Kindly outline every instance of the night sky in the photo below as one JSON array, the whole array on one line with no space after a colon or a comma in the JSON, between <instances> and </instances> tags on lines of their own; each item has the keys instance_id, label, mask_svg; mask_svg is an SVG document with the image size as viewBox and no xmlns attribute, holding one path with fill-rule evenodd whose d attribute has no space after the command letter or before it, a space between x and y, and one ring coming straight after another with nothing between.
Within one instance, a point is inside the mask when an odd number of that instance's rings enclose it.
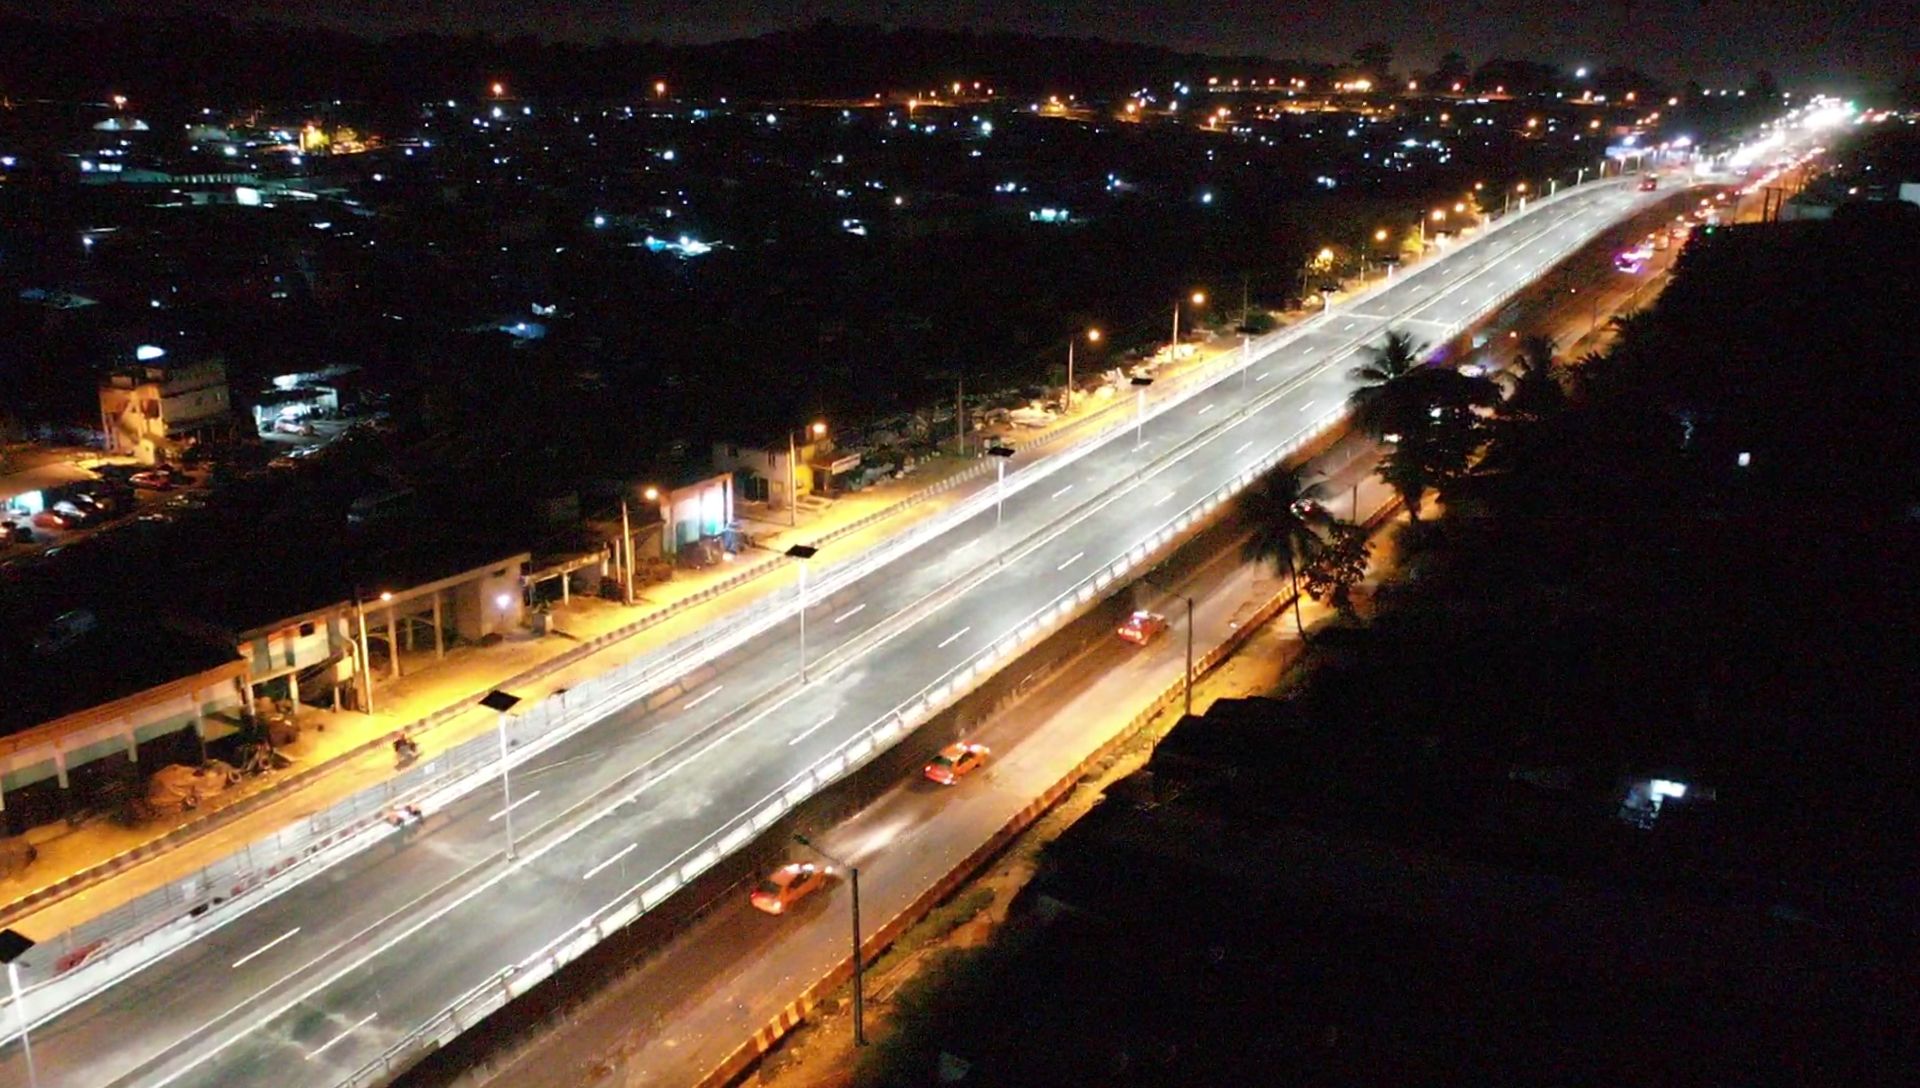
<instances>
[{"instance_id":1,"label":"night sky","mask_svg":"<svg viewBox=\"0 0 1920 1088\"><path fill-rule=\"evenodd\" d=\"M1457 49L1475 63L1495 55L1634 66L1664 77L1698 77L1704 84L1745 79L1756 67L1770 66L1786 86L1840 89L1863 80L1888 84L1920 76L1920 0L1453 0L1376 0L1287 4L1252 0L1078 0L1049 3L1015 0L951 0L932 4L865 0L367 0L206 0L195 7L240 16L268 16L296 21L319 20L374 34L420 29L455 32L475 30L589 40L611 35L694 42L758 34L830 17L838 20L1099 36L1204 52L1335 59L1366 39L1383 38L1400 50L1402 68L1426 65L1447 49ZM0 10L49 15L153 10L145 0L0 0Z\"/></svg>"}]
</instances>

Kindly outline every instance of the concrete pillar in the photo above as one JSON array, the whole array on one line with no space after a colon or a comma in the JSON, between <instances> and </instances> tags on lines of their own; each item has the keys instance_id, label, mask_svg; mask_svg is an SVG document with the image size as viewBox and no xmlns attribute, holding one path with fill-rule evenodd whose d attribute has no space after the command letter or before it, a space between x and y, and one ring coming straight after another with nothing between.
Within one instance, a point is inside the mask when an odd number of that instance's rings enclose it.
<instances>
[{"instance_id":1,"label":"concrete pillar","mask_svg":"<svg viewBox=\"0 0 1920 1088\"><path fill-rule=\"evenodd\" d=\"M570 604L570 591L571 571L561 573L560 579L562 585L563 605Z\"/></svg>"},{"instance_id":2,"label":"concrete pillar","mask_svg":"<svg viewBox=\"0 0 1920 1088\"><path fill-rule=\"evenodd\" d=\"M54 758L55 762L57 783L62 791L70 789L70 781L64 752L56 740L53 745Z\"/></svg>"},{"instance_id":3,"label":"concrete pillar","mask_svg":"<svg viewBox=\"0 0 1920 1088\"><path fill-rule=\"evenodd\" d=\"M435 654L437 660L444 658L444 642L442 608L442 591L436 590L433 595L433 618Z\"/></svg>"},{"instance_id":4,"label":"concrete pillar","mask_svg":"<svg viewBox=\"0 0 1920 1088\"><path fill-rule=\"evenodd\" d=\"M399 645L397 637L397 618L395 608L391 604L386 608L387 616L387 629L390 658L389 679L397 679L400 675L400 658Z\"/></svg>"},{"instance_id":5,"label":"concrete pillar","mask_svg":"<svg viewBox=\"0 0 1920 1088\"><path fill-rule=\"evenodd\" d=\"M289 712L291 716L297 717L300 703L297 672L291 672L287 674L290 701L292 705Z\"/></svg>"},{"instance_id":6,"label":"concrete pillar","mask_svg":"<svg viewBox=\"0 0 1920 1088\"><path fill-rule=\"evenodd\" d=\"M138 761L137 742L136 734L129 720L122 718L120 724L124 730L123 735L127 754L130 761L137 765Z\"/></svg>"}]
</instances>

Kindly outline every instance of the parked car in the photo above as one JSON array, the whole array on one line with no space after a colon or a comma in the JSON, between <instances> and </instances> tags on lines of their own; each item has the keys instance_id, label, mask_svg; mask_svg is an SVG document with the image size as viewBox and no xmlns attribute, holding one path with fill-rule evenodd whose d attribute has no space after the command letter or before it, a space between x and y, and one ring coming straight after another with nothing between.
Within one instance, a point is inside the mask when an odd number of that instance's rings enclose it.
<instances>
[{"instance_id":1,"label":"parked car","mask_svg":"<svg viewBox=\"0 0 1920 1088\"><path fill-rule=\"evenodd\" d=\"M136 473L129 477L129 482L138 488L156 491L168 491L173 489L175 484L171 474L163 471L155 470L149 470Z\"/></svg>"},{"instance_id":2,"label":"parked car","mask_svg":"<svg viewBox=\"0 0 1920 1088\"><path fill-rule=\"evenodd\" d=\"M31 522L35 527L53 530L64 530L78 527L78 518L72 515L65 514L55 509L45 509L34 515Z\"/></svg>"},{"instance_id":3,"label":"parked car","mask_svg":"<svg viewBox=\"0 0 1920 1088\"><path fill-rule=\"evenodd\" d=\"M1117 629L1118 637L1143 647L1168 628L1168 622L1162 614L1142 610L1133 612L1128 620Z\"/></svg>"},{"instance_id":4,"label":"parked car","mask_svg":"<svg viewBox=\"0 0 1920 1088\"><path fill-rule=\"evenodd\" d=\"M312 436L315 432L312 424L303 420L286 417L275 419L272 429L274 433L304 436Z\"/></svg>"},{"instance_id":5,"label":"parked car","mask_svg":"<svg viewBox=\"0 0 1920 1088\"><path fill-rule=\"evenodd\" d=\"M64 499L55 503L50 510L66 521L62 528L80 528L97 522L103 519L105 513L95 506L70 499Z\"/></svg>"},{"instance_id":6,"label":"parked car","mask_svg":"<svg viewBox=\"0 0 1920 1088\"><path fill-rule=\"evenodd\" d=\"M943 748L926 766L923 772L928 779L943 785L953 785L961 778L984 765L991 751L982 744L957 743Z\"/></svg>"},{"instance_id":7,"label":"parked car","mask_svg":"<svg viewBox=\"0 0 1920 1088\"><path fill-rule=\"evenodd\" d=\"M770 914L780 915L801 899L824 886L831 870L808 863L790 863L775 870L760 882L750 896L750 903L756 908Z\"/></svg>"}]
</instances>

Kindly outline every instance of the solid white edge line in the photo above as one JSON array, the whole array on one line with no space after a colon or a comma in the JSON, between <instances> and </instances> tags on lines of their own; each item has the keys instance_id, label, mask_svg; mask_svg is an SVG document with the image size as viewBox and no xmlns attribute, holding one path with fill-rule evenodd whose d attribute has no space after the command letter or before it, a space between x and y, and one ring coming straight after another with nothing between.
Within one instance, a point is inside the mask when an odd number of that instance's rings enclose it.
<instances>
[{"instance_id":1,"label":"solid white edge line","mask_svg":"<svg viewBox=\"0 0 1920 1088\"><path fill-rule=\"evenodd\" d=\"M971 630L971 625L960 629L938 644L936 648L945 648Z\"/></svg>"},{"instance_id":2,"label":"solid white edge line","mask_svg":"<svg viewBox=\"0 0 1920 1088\"><path fill-rule=\"evenodd\" d=\"M683 711L693 709L719 693L724 688L725 684L716 684L707 691L684 705Z\"/></svg>"},{"instance_id":3,"label":"solid white edge line","mask_svg":"<svg viewBox=\"0 0 1920 1088\"><path fill-rule=\"evenodd\" d=\"M1085 550L1076 553L1056 567L1056 572L1063 571L1066 567L1071 565L1085 555Z\"/></svg>"},{"instance_id":4,"label":"solid white edge line","mask_svg":"<svg viewBox=\"0 0 1920 1088\"><path fill-rule=\"evenodd\" d=\"M836 624L848 619L862 611L867 607L867 603L862 603L834 618L833 621Z\"/></svg>"},{"instance_id":5,"label":"solid white edge line","mask_svg":"<svg viewBox=\"0 0 1920 1088\"><path fill-rule=\"evenodd\" d=\"M349 971L363 965L421 929L432 920L441 916L483 893L508 875L512 870L503 870L480 885L458 897L453 903L445 905L430 918L419 921L366 955L361 956L353 966L310 988L298 998L285 1004L265 1018L271 1021L301 1001L336 981ZM795 692L713 741L681 762L642 786L633 796L647 792L722 743L778 709L799 693ZM175 1082L192 1070L213 1059L259 1027L263 1021L257 1019L251 1026L216 1045L210 1050L193 1057L186 1067L156 1082L156 1088ZM612 811L612 806L597 814L574 830L581 831ZM307 968L302 968L265 989L273 989L290 979L306 972ZM229 1020L242 1006L236 1007L216 1019ZM956 548L956 552L971 547L980 542L978 538ZM540 849L535 855L542 854L560 844L556 842ZM1153 505L1157 505L1175 496L1169 493ZM1350 350L1340 354L1334 361L1351 354Z\"/></svg>"}]
</instances>

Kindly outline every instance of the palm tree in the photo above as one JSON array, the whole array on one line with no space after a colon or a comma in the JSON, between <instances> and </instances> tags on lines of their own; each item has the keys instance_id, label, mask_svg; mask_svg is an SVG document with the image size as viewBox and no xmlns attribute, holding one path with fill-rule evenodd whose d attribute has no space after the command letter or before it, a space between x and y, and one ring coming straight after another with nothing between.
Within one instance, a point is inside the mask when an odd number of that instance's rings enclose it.
<instances>
[{"instance_id":1,"label":"palm tree","mask_svg":"<svg viewBox=\"0 0 1920 1088\"><path fill-rule=\"evenodd\" d=\"M1380 345L1369 350L1369 359L1349 372L1349 376L1362 384L1351 393L1348 401L1354 425L1376 440L1388 434L1398 433L1414 413L1404 397L1401 379L1419 370L1429 345L1415 342L1410 334L1390 330Z\"/></svg>"},{"instance_id":2,"label":"palm tree","mask_svg":"<svg viewBox=\"0 0 1920 1088\"><path fill-rule=\"evenodd\" d=\"M1251 526L1251 533L1243 546L1243 556L1248 561L1286 568L1294 594L1294 609L1297 629L1304 639L1304 627L1299 608L1298 569L1321 543L1313 525L1318 519L1312 499L1316 488L1303 484L1296 470L1277 470L1262 478L1241 497L1240 507Z\"/></svg>"},{"instance_id":3,"label":"palm tree","mask_svg":"<svg viewBox=\"0 0 1920 1088\"><path fill-rule=\"evenodd\" d=\"M1435 482L1429 463L1429 459L1419 447L1425 444L1412 440L1404 440L1389 448L1382 456L1374 473L1399 494L1408 512L1410 522L1419 522L1422 502L1426 492Z\"/></svg>"},{"instance_id":4,"label":"palm tree","mask_svg":"<svg viewBox=\"0 0 1920 1088\"><path fill-rule=\"evenodd\" d=\"M1510 367L1504 383L1506 396L1498 406L1499 416L1505 421L1529 424L1551 417L1564 409L1568 400L1566 367L1554 356L1555 341L1544 335L1533 335L1522 341L1519 354Z\"/></svg>"}]
</instances>

